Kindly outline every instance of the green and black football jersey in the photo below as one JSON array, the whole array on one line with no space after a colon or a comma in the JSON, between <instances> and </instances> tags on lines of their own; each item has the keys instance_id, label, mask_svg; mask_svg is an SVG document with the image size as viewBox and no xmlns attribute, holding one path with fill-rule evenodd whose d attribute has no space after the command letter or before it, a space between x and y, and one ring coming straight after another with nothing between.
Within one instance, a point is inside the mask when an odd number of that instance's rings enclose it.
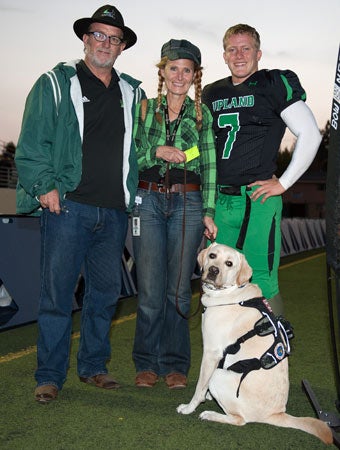
<instances>
[{"instance_id":1,"label":"green and black football jersey","mask_svg":"<svg viewBox=\"0 0 340 450\"><path fill-rule=\"evenodd\" d=\"M254 73L242 83L234 86L230 77L224 78L206 86L202 94L202 100L209 108L213 116L213 125L216 137L218 185L246 185L257 180L271 178L276 169L276 161L281 142L286 126L280 116L281 112L290 105L300 100L305 101L306 95L296 74L289 70L261 70Z\"/></svg>"}]
</instances>

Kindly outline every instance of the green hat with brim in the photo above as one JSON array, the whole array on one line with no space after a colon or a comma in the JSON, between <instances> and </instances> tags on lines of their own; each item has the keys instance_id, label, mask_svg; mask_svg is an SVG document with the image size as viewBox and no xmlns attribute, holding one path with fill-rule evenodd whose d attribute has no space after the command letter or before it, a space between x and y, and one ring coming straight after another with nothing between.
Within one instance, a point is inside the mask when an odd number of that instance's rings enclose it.
<instances>
[{"instance_id":1,"label":"green hat with brim","mask_svg":"<svg viewBox=\"0 0 340 450\"><path fill-rule=\"evenodd\" d=\"M171 39L162 46L161 53L162 58L166 56L171 60L182 59L188 59L193 61L200 66L201 64L201 53L198 47L193 44L187 40L182 39L182 40Z\"/></svg>"}]
</instances>

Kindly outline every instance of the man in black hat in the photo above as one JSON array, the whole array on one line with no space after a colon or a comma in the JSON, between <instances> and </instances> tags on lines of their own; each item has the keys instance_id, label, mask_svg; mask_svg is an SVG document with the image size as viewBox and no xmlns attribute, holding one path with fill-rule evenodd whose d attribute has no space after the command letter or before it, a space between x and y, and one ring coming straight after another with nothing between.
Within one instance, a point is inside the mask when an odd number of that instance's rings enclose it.
<instances>
[{"instance_id":1,"label":"man in black hat","mask_svg":"<svg viewBox=\"0 0 340 450\"><path fill-rule=\"evenodd\" d=\"M97 10L92 17L79 19L74 24L74 31L84 44L85 59L60 64L40 77L33 87L27 99L16 155L19 178L17 193L17 213L41 216L41 290L38 320L39 334L37 347L38 365L35 375L37 383L35 398L39 403L47 403L56 398L65 381L68 367L72 321L71 316L74 291L80 272L84 273L85 287L82 314L81 333L77 358L77 368L80 381L105 389L119 388L117 381L109 375L106 366L111 353L109 335L111 323L121 291L121 263L128 223L128 213L134 201L138 175L132 132L135 104L146 95L139 86L140 82L115 70L113 66L118 56L137 42L136 34L124 24L123 17L114 6L106 5Z\"/></svg>"}]
</instances>

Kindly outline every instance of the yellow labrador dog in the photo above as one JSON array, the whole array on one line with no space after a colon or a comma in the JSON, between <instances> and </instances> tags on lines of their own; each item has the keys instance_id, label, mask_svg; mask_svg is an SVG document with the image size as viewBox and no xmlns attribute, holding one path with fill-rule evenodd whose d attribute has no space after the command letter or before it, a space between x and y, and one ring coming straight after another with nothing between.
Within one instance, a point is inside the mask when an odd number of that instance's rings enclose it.
<instances>
[{"instance_id":1,"label":"yellow labrador dog","mask_svg":"<svg viewBox=\"0 0 340 450\"><path fill-rule=\"evenodd\" d=\"M202 318L203 352L199 378L194 395L189 404L181 404L176 410L182 414L190 414L207 398L214 397L224 412L223 414L212 411L205 411L200 414L200 419L242 426L249 422L257 422L299 429L316 436L325 443L329 444L333 442L332 431L326 423L318 419L307 417L295 417L285 413L289 387L288 368L289 338L286 328L272 313L258 286L248 282L252 274L252 270L243 255L237 251L224 245L214 243L199 253L198 261L202 271L202 285L203 293L201 301L205 308Z\"/></svg>"}]
</instances>

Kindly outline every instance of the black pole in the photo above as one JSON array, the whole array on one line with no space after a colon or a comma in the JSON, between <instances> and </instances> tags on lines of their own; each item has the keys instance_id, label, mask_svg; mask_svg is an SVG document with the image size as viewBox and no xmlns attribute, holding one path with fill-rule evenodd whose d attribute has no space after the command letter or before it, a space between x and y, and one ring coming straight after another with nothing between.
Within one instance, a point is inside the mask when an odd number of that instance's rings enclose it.
<instances>
[{"instance_id":1,"label":"black pole","mask_svg":"<svg viewBox=\"0 0 340 450\"><path fill-rule=\"evenodd\" d=\"M330 334L333 352L334 370L336 389L337 393L336 406L339 412L340 401L340 382L339 363L337 347L337 342L335 330L334 312L333 299L332 273L331 268L329 264L327 264L327 290L328 304L329 316ZM339 328L340 326L340 318L339 314L340 308L337 306L340 305L339 288L339 279L335 273L336 300L336 303L338 320Z\"/></svg>"}]
</instances>

